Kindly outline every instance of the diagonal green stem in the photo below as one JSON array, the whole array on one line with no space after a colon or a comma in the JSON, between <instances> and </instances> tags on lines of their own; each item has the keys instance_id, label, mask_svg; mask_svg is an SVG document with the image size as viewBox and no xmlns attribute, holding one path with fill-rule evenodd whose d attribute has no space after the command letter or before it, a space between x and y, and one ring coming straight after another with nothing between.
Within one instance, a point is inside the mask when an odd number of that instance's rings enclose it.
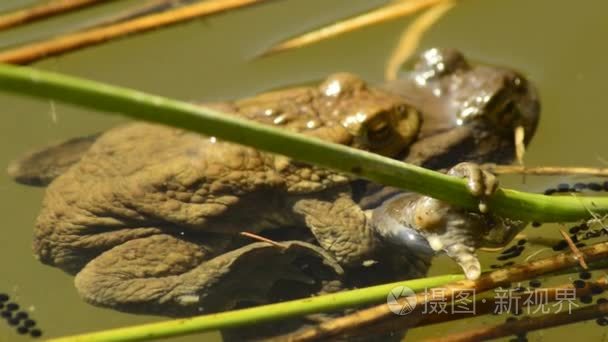
<instances>
[{"instance_id":1,"label":"diagonal green stem","mask_svg":"<svg viewBox=\"0 0 608 342\"><path fill-rule=\"evenodd\" d=\"M50 98L69 103L112 113L121 113L131 118L156 122L197 132L291 157L303 161L357 175L382 184L400 187L471 209L476 209L477 201L468 191L463 180L367 152L284 131L273 127L233 117L214 110L129 89L30 68L7 65L0 65L0 90L41 98ZM490 209L497 214L516 219L550 222L571 221L590 217L588 208L601 215L608 213L608 197L552 197L503 189L497 192L489 201Z\"/></svg>"},{"instance_id":2,"label":"diagonal green stem","mask_svg":"<svg viewBox=\"0 0 608 342\"><path fill-rule=\"evenodd\" d=\"M166 321L104 331L76 336L53 339L48 342L123 341L135 341L156 340L160 338L178 336L196 332L201 332L246 326L315 313L326 312L384 301L393 288L400 286L405 286L416 292L464 279L462 275L447 275L392 283L314 297L289 301L250 308L189 318Z\"/></svg>"}]
</instances>

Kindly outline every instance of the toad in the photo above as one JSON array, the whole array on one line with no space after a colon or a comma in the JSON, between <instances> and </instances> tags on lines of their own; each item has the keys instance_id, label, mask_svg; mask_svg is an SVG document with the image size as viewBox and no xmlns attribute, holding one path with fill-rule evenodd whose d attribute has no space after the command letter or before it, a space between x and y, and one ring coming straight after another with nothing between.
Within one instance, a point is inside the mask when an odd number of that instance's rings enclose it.
<instances>
[{"instance_id":1,"label":"toad","mask_svg":"<svg viewBox=\"0 0 608 342\"><path fill-rule=\"evenodd\" d=\"M357 268L393 247L400 256L410 240L415 243L408 262L420 265L423 275L430 250L444 250L461 265L470 279L480 275L474 248L507 242L523 224L496 220L486 214L465 212L417 194L390 196L372 208L364 208L354 192L352 177L239 145L167 127L143 123L131 123L96 136L67 142L32 154L11 166L9 173L27 183L50 183L35 227L34 250L39 260L76 275L77 291L90 303L125 311L179 316L233 308L238 301L253 300L279 279L303 279L289 264L305 255L320 259L330 272L341 273L343 268ZM511 134L505 143L483 145L496 132L511 131L520 124L532 134L538 117L535 93L522 77L508 78L515 73L496 68L496 79L487 90L482 84L460 88L464 79L480 80L479 69L460 62L439 68L437 60L423 56L418 67L399 84L387 85L385 89L373 88L352 74L336 74L317 87L302 87L263 94L249 99L211 105L244 118L284 127L301 133L424 165L429 160L446 160L446 165L454 165L454 159L470 156L448 151L479 143L471 152L498 150L515 145ZM286 227L313 233L314 243L285 239L282 249L263 243L244 244L236 238L239 231L259 232ZM470 164L456 166L453 175L470 177L473 191L480 196L489 195L495 187L494 179ZM67 146L73 148L64 161L55 164L57 154ZM418 90L419 104L400 89ZM455 100L461 88L464 95L481 101ZM463 126L467 130L455 139L450 132ZM449 128L441 120L454 117ZM446 216L425 215L434 210ZM451 73L458 73L460 77L444 78Z\"/></svg>"}]
</instances>

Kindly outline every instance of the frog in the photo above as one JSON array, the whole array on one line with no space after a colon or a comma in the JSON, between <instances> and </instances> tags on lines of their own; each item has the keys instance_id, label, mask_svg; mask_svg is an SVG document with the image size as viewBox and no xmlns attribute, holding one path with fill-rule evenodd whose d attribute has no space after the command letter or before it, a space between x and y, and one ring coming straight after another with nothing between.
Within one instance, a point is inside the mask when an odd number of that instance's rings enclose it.
<instances>
[{"instance_id":1,"label":"frog","mask_svg":"<svg viewBox=\"0 0 608 342\"><path fill-rule=\"evenodd\" d=\"M372 209L362 208L352 177L209 137L146 123L132 123L74 143L82 154L63 164L50 179L42 209L35 228L34 250L40 260L75 275L76 287L83 298L90 303L129 312L180 315L223 310L234 306L239 296L234 297L223 307L211 303L221 297L216 290L229 283L233 293L248 293L236 279L245 269L211 266L237 264L247 257L251 270L266 263L268 258L255 259L247 248L263 249L285 263L276 269L285 270L291 262L304 256L313 256L340 279L381 259L408 271L394 273L399 276L425 275L434 251L444 250L459 262L468 277L476 277L474 249L488 243L505 242L491 237L501 235L504 240L521 226L517 223L505 228L496 224L490 229L472 228L477 234L457 235L453 229L472 229L466 225L442 231L423 222L412 224L410 217L415 209L396 211L392 202L408 208L437 208L478 228L483 215L444 208L442 203L414 204L430 200L417 194L398 201L389 199ZM407 160L415 145L427 140L437 154L438 137L449 135L452 129L438 128L432 116L439 112L411 110L417 107L404 100L405 96L390 85L371 96L361 96L361 89L371 89L364 82L349 74L340 74L323 83L319 89L290 91L282 95L279 91L240 101L216 103L211 106L245 118L285 127L294 131ZM335 97L337 93L353 94L353 89L360 89L349 105L355 116L346 118L333 114L328 119L312 111L300 110L296 116L275 105L288 94L295 99L284 103L287 108L301 109L292 103L322 106L328 101L336 106L345 98ZM243 243L236 235L240 231L264 232L292 226L281 243L296 247L282 249L266 244ZM419 231L413 238L422 247L408 252L406 241L391 233L394 229ZM375 115L360 115L361 99L369 99L373 106L374 95L385 97ZM487 119L479 114L457 124L471 132L488 127L476 124ZM297 277L297 272L274 272L260 287L268 290L277 277ZM326 291L336 282L324 279L317 290ZM479 172L468 171L475 184L482 182ZM518 113L509 125L521 119L539 117ZM307 242L290 239L298 233L310 237ZM515 107L503 107L495 116L506 115ZM322 96L323 101L311 101L307 93ZM16 175L25 163L18 163L10 169ZM516 104L532 96L523 93L523 100L513 97ZM225 172L238 175L221 179ZM156 251L147 259L146 251ZM418 91L425 89L418 83ZM53 148L61 151L61 144ZM393 217L392 221L379 218Z\"/></svg>"}]
</instances>

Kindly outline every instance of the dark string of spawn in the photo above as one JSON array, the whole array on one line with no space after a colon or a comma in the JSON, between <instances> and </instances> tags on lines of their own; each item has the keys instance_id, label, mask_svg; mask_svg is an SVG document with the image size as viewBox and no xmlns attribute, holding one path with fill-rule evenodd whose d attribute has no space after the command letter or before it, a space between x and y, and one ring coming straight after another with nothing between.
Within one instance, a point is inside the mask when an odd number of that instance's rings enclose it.
<instances>
[{"instance_id":1,"label":"dark string of spawn","mask_svg":"<svg viewBox=\"0 0 608 342\"><path fill-rule=\"evenodd\" d=\"M29 334L31 337L36 338L42 336L42 331L36 327L36 321L32 319L26 311L18 311L20 307L16 302L10 300L10 296L4 293L0 293L0 316L6 321L9 326L14 327L17 333L22 335Z\"/></svg>"},{"instance_id":2,"label":"dark string of spawn","mask_svg":"<svg viewBox=\"0 0 608 342\"><path fill-rule=\"evenodd\" d=\"M608 181L601 183L594 182L584 183L580 182L573 185L562 183L553 188L546 189L543 194L547 195L570 193L579 193L586 190L597 192L603 191L608 192ZM569 229L570 237L578 248L586 246L582 241L608 234L605 229L595 230L591 230L586 221L574 226ZM510 247L502 251L496 260L503 261L519 257L524 250L527 239L519 239ZM579 301L584 304L589 304L593 302L593 296L603 294L604 288L594 284L590 286L591 295L584 295L579 297ZM587 284L586 280L592 279L592 273L588 271L584 270L579 273L579 278L573 281L573 286L578 289L585 288ZM555 251L561 251L568 248L568 244L565 240L561 240L551 248ZM515 261L509 261L499 265L495 264L490 266L493 270L514 265ZM538 288L542 286L541 280L533 279L529 283L529 288ZM608 326L608 316L597 318L596 323L601 326ZM509 341L527 341L526 334L519 334L517 338ZM523 292L527 289L521 286L512 289L515 292ZM596 302L600 304L608 302L607 298L598 298ZM516 316L521 315L521 311L516 310L510 313ZM543 224L533 221L532 226L537 228ZM517 320L517 317L507 317L507 321Z\"/></svg>"}]
</instances>

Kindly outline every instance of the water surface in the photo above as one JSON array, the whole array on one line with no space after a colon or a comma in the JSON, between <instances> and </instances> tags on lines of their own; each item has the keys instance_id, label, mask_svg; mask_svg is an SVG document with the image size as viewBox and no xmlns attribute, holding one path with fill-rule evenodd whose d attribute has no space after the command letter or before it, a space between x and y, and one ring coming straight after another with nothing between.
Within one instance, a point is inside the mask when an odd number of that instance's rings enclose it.
<instances>
[{"instance_id":1,"label":"water surface","mask_svg":"<svg viewBox=\"0 0 608 342\"><path fill-rule=\"evenodd\" d=\"M270 3L125 39L36 63L37 67L186 100L215 100L240 97L267 89L319 79L332 72L351 71L373 81L381 80L386 59L408 20L398 20L352 33L296 51L256 61L251 58L273 43L339 18L353 14L385 2L377 0L279 0ZM604 149L603 139L608 122L603 103L608 75L606 66L608 23L605 19L608 3L600 0L588 0L576 2L541 0L468 0L461 3L430 31L423 41L421 48L436 46L456 47L472 58L513 67L522 71L538 85L542 96L543 114L539 130L526 156L528 165L572 165L605 166L608 155ZM30 309L47 337L64 335L154 321L159 318L124 314L87 305L78 297L72 284L73 278L56 269L39 264L32 256L31 247L32 225L40 206L43 191L14 184L0 172L0 207L5 216L0 237L0 292L7 292L24 307ZM96 132L120 123L124 119L47 101L39 101L0 93L0 102L3 113L0 128L0 165L4 165L30 148L69 137ZM81 21L125 6L129 2L118 2L109 7L72 14L66 19L33 25L11 33L0 33L0 46L12 45L21 40L37 39L64 30ZM606 330L591 322L529 334L529 339L537 341L576 338L591 341L604 339ZM539 191L567 179L528 177L524 185L518 176L503 179L503 184L528 191ZM409 335L413 340L426 336L440 336L472 326L461 322L425 329L414 329ZM0 341L20 341L19 337L4 322L0 322ZM431 273L459 272L456 266L443 260ZM553 225L531 233L558 238L558 232ZM503 321L506 316L476 318L475 324ZM0 4L0 10L23 2L13 0ZM201 341L201 335L176 339L180 341ZM216 339L216 334L206 334L205 338Z\"/></svg>"}]
</instances>

